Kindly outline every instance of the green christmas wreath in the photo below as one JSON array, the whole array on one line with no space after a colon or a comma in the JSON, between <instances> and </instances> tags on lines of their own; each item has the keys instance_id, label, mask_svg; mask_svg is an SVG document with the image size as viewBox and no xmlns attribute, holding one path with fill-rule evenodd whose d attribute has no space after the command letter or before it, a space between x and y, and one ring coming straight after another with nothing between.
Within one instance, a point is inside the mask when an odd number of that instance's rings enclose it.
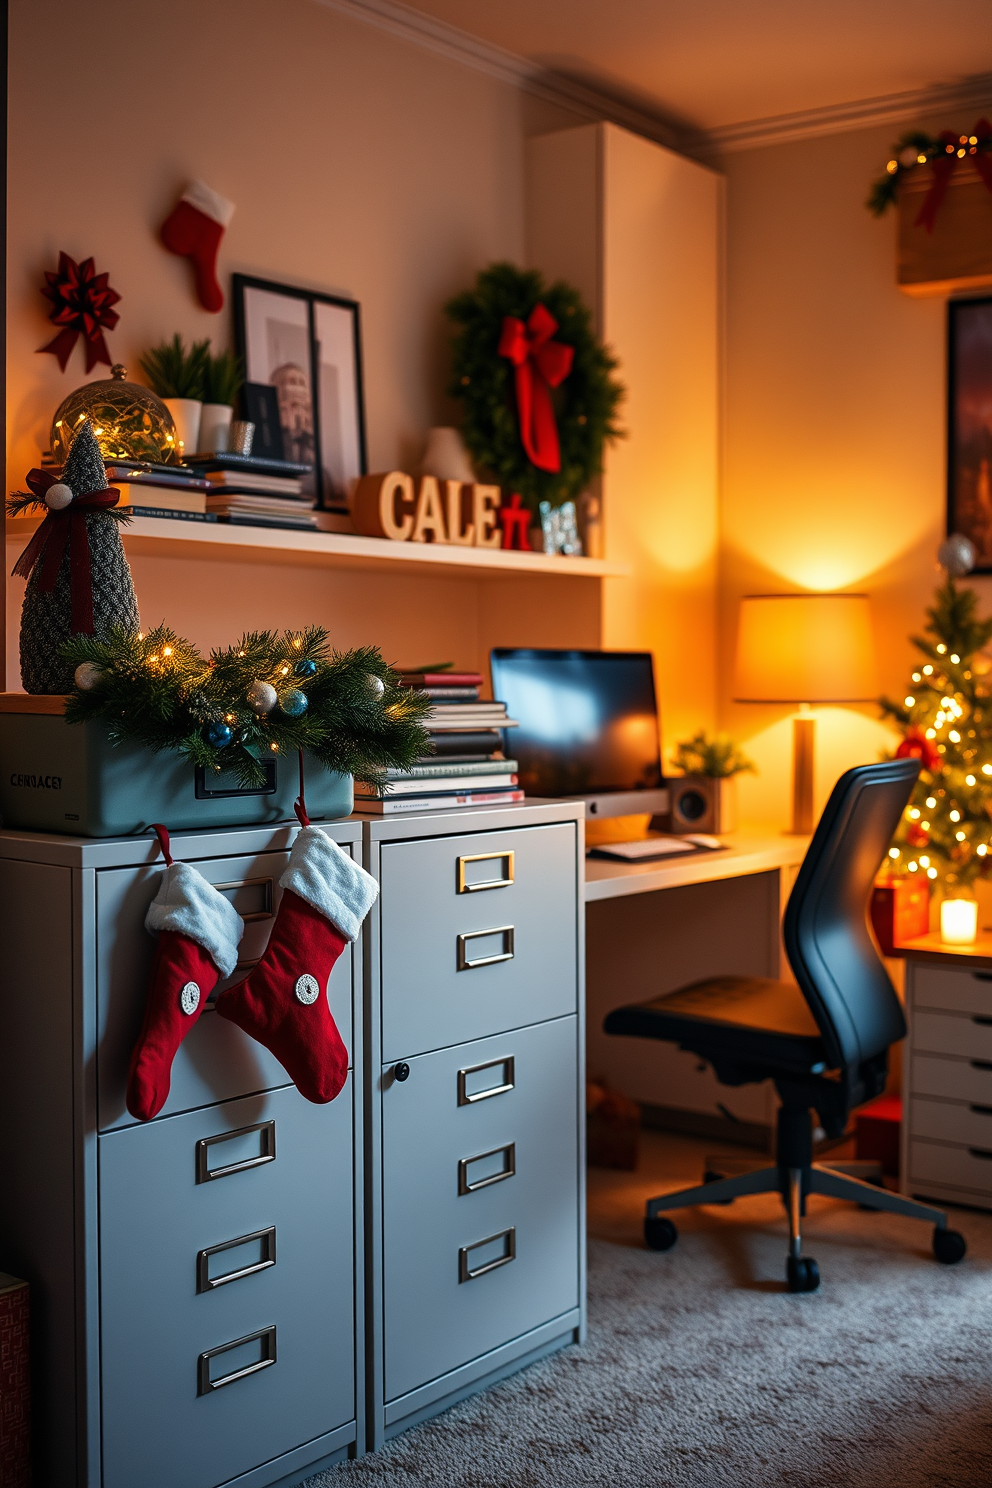
<instances>
[{"instance_id":1,"label":"green christmas wreath","mask_svg":"<svg viewBox=\"0 0 992 1488\"><path fill-rule=\"evenodd\" d=\"M544 499L556 506L579 495L601 471L605 445L623 436L615 417L625 389L613 375L618 361L594 334L590 314L576 290L561 280L547 286L539 272L521 270L509 263L497 263L480 272L474 288L455 297L444 308L455 325L450 393L463 404L462 435L477 467L488 472L510 493L518 492L533 512ZM560 454L558 469L538 468L527 451L519 413L519 384L515 364L502 349L509 321L518 325L522 344L536 313L549 329L548 315L555 324L548 334L558 352L560 379L536 390L546 399L549 392ZM543 381L535 370L535 382Z\"/></svg>"},{"instance_id":2,"label":"green christmas wreath","mask_svg":"<svg viewBox=\"0 0 992 1488\"><path fill-rule=\"evenodd\" d=\"M426 694L399 686L376 647L363 647L343 654L329 650L327 632L318 626L282 635L271 632L248 633L236 644L205 656L165 624L144 635L117 628L105 639L79 635L61 653L75 669L76 688L68 697L64 715L70 724L98 718L105 722L112 745L131 740L155 751L174 750L194 765L233 772L246 789L264 784L263 759L305 751L331 771L345 773L380 787L387 767L405 768L432 748L422 722L432 705Z\"/></svg>"}]
</instances>

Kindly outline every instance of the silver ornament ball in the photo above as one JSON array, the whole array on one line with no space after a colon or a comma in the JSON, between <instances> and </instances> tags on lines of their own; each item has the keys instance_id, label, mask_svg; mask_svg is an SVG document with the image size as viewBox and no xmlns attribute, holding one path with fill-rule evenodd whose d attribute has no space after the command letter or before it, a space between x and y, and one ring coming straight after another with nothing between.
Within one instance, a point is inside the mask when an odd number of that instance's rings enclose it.
<instances>
[{"instance_id":1,"label":"silver ornament ball","mask_svg":"<svg viewBox=\"0 0 992 1488\"><path fill-rule=\"evenodd\" d=\"M277 700L276 689L270 684L262 680L257 680L248 688L247 700L253 712L260 716L267 714L274 708Z\"/></svg>"},{"instance_id":2,"label":"silver ornament ball","mask_svg":"<svg viewBox=\"0 0 992 1488\"><path fill-rule=\"evenodd\" d=\"M368 685L370 694L374 701L378 701L383 698L385 691L385 684L381 678L371 674L368 679Z\"/></svg>"},{"instance_id":3,"label":"silver ornament ball","mask_svg":"<svg viewBox=\"0 0 992 1488\"><path fill-rule=\"evenodd\" d=\"M901 150L897 156L898 163L905 168L909 168L916 165L918 161L919 150L914 146L906 146Z\"/></svg>"},{"instance_id":4,"label":"silver ornament ball","mask_svg":"<svg viewBox=\"0 0 992 1488\"><path fill-rule=\"evenodd\" d=\"M56 483L47 490L44 497L45 503L52 510L63 510L73 501L73 493L70 487L63 483Z\"/></svg>"},{"instance_id":5,"label":"silver ornament ball","mask_svg":"<svg viewBox=\"0 0 992 1488\"><path fill-rule=\"evenodd\" d=\"M77 687L82 691L92 690L98 683L102 674L102 669L93 662L83 662L75 669L74 680Z\"/></svg>"},{"instance_id":6,"label":"silver ornament ball","mask_svg":"<svg viewBox=\"0 0 992 1488\"><path fill-rule=\"evenodd\" d=\"M977 557L975 546L967 537L959 533L953 533L938 547L937 556L939 565L945 570L949 577L961 577L969 573L974 567Z\"/></svg>"}]
</instances>

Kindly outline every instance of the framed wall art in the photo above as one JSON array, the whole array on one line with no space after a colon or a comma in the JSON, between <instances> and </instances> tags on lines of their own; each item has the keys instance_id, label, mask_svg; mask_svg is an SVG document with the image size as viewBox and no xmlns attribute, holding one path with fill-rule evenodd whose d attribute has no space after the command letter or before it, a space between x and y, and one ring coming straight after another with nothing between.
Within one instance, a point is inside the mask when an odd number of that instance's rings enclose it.
<instances>
[{"instance_id":1,"label":"framed wall art","mask_svg":"<svg viewBox=\"0 0 992 1488\"><path fill-rule=\"evenodd\" d=\"M977 552L976 572L992 573L992 297L949 302L948 337L948 533L959 532L969 537Z\"/></svg>"},{"instance_id":2,"label":"framed wall art","mask_svg":"<svg viewBox=\"0 0 992 1488\"><path fill-rule=\"evenodd\" d=\"M313 466L303 488L324 509L347 511L350 486L367 471L362 380L359 305L352 300L237 274L232 277L236 348L244 364L247 384L272 386L276 393L284 459Z\"/></svg>"}]
</instances>

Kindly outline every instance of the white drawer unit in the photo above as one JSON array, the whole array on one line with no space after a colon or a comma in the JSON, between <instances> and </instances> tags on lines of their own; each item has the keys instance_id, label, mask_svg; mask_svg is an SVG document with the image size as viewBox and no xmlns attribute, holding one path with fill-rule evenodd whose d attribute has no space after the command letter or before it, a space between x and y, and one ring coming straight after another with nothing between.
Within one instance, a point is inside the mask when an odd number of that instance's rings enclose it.
<instances>
[{"instance_id":1,"label":"white drawer unit","mask_svg":"<svg viewBox=\"0 0 992 1488\"><path fill-rule=\"evenodd\" d=\"M40 1305L32 1309L37 1488L141 1488L261 1488L300 1480L357 1452L364 1437L362 1161L361 951L342 954L330 979L329 998L354 1066L343 1092L327 1107L306 1103L273 1057L208 1008L174 1061L171 1098L155 1121L137 1124L123 1108L130 1049L141 1021L154 945L142 924L163 865L153 838L93 840L0 831L0 941L3 951L0 1123L8 1137L0 1195L0 1266L28 1279ZM173 851L228 894L246 921L240 976L264 951L295 825L174 834ZM362 824L351 821L325 827L346 852L362 855Z\"/></svg>"},{"instance_id":2,"label":"white drawer unit","mask_svg":"<svg viewBox=\"0 0 992 1488\"><path fill-rule=\"evenodd\" d=\"M905 1193L992 1210L992 961L976 956L933 953L907 956L906 991L908 1033L904 1071L901 1184Z\"/></svg>"},{"instance_id":3,"label":"white drawer unit","mask_svg":"<svg viewBox=\"0 0 992 1488\"><path fill-rule=\"evenodd\" d=\"M415 821L377 820L366 825L367 866L381 881L381 898L368 923L367 1039L369 1243L367 1444L371 1447L549 1351L581 1337L584 1326L584 1096L582 871L584 862L581 808L569 803L529 803L519 808L426 814Z\"/></svg>"}]
</instances>

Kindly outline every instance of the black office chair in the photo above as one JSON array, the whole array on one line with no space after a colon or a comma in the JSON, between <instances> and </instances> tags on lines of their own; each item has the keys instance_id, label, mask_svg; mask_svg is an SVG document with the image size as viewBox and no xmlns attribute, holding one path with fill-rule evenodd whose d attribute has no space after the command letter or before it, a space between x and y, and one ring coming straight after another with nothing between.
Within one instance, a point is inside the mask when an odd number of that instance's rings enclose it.
<instances>
[{"instance_id":1,"label":"black office chair","mask_svg":"<svg viewBox=\"0 0 992 1488\"><path fill-rule=\"evenodd\" d=\"M801 1254L801 1223L807 1193L814 1192L934 1223L933 1250L937 1260L950 1265L965 1256L965 1238L948 1228L945 1213L849 1175L854 1165L812 1163L812 1107L828 1137L842 1136L852 1109L878 1096L885 1087L889 1047L906 1033L904 1014L868 928L867 911L872 885L920 770L917 760L897 760L849 769L836 783L801 866L783 918L786 953L799 985L754 977L718 976L643 1003L617 1008L604 1021L606 1033L670 1041L710 1062L720 1082L732 1086L772 1079L779 1096L775 1166L706 1181L702 1185L648 1200L644 1234L649 1248L667 1251L677 1240L677 1229L662 1211L778 1191L789 1217L788 1288L794 1292L814 1291L820 1283L816 1261Z\"/></svg>"}]
</instances>

